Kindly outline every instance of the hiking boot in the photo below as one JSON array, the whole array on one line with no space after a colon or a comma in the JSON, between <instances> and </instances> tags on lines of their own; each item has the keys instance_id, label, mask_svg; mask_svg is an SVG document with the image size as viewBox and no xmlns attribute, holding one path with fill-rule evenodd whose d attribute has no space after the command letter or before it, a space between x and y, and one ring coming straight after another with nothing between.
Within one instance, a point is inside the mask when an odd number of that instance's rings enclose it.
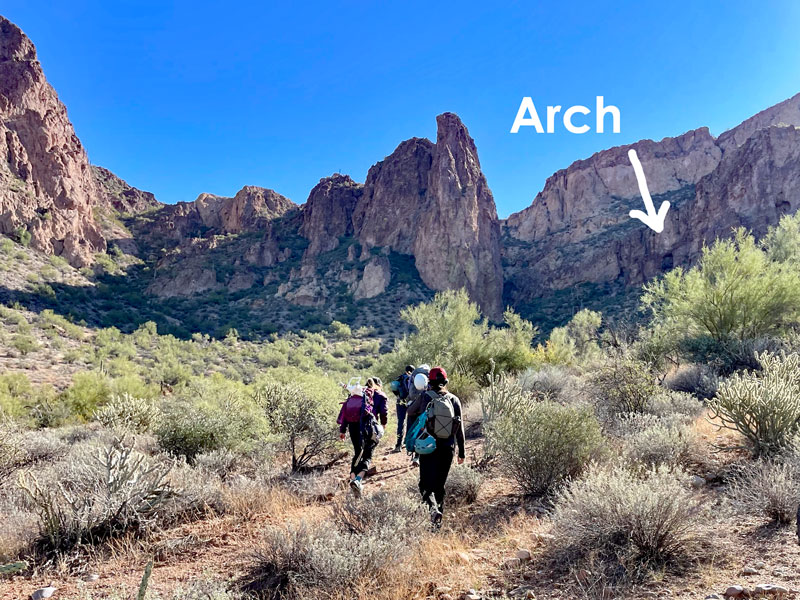
<instances>
[{"instance_id":1,"label":"hiking boot","mask_svg":"<svg viewBox=\"0 0 800 600\"><path fill-rule=\"evenodd\" d=\"M394 454L395 453L399 453L402 451L402 447L401 442L398 442L396 446L394 448L390 453Z\"/></svg>"},{"instance_id":2,"label":"hiking boot","mask_svg":"<svg viewBox=\"0 0 800 600\"><path fill-rule=\"evenodd\" d=\"M354 496L357 498L361 498L363 488L363 484L361 480L355 479L350 482L350 486L353 491Z\"/></svg>"},{"instance_id":3,"label":"hiking boot","mask_svg":"<svg viewBox=\"0 0 800 600\"><path fill-rule=\"evenodd\" d=\"M443 517L442 512L435 506L430 507L430 514L432 526L436 530L440 529Z\"/></svg>"},{"instance_id":4,"label":"hiking boot","mask_svg":"<svg viewBox=\"0 0 800 600\"><path fill-rule=\"evenodd\" d=\"M412 459L411 463L411 467L414 468L418 468L420 463L419 458L418 456L414 456Z\"/></svg>"}]
</instances>

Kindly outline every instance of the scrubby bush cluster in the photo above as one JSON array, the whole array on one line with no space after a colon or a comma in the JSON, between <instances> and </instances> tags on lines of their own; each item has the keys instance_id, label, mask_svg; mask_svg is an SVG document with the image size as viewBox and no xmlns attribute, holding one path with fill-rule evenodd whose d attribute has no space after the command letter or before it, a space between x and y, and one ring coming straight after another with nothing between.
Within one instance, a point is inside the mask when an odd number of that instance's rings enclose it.
<instances>
[{"instance_id":1,"label":"scrubby bush cluster","mask_svg":"<svg viewBox=\"0 0 800 600\"><path fill-rule=\"evenodd\" d=\"M349 499L336 505L331 520L313 527L303 524L270 529L256 552L257 569L253 574L249 588L260 592L269 598L304 598L316 595L322 591L330 597L351 596L355 590L377 588L409 575L402 570L402 561L417 552L425 540L424 520L418 503L407 497L378 492L360 502Z\"/></svg>"},{"instance_id":2,"label":"scrubby bush cluster","mask_svg":"<svg viewBox=\"0 0 800 600\"><path fill-rule=\"evenodd\" d=\"M651 470L641 475L620 467L609 468L595 467L583 478L574 482L559 492L555 502L556 508L553 517L557 548L570 560L586 560L594 557L599 558L612 576L621 579L636 580L653 568L684 563L693 558L698 549L698 529L705 515L701 504L693 498L682 479L681 474L662 468Z\"/></svg>"}]
</instances>

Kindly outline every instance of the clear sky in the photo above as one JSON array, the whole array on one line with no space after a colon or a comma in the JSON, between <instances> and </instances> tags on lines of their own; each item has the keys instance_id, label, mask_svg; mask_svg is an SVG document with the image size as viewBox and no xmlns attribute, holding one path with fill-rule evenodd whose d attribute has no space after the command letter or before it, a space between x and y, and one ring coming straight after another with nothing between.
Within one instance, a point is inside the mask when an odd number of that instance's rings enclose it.
<instances>
[{"instance_id":1,"label":"clear sky","mask_svg":"<svg viewBox=\"0 0 800 600\"><path fill-rule=\"evenodd\" d=\"M529 205L550 174L601 149L646 138L659 139L705 125L716 135L760 110L800 92L800 3L794 0L752 1L588 2L378 2L168 2L3 0L0 12L20 26L35 42L46 74L61 97L93 163L107 167L133 185L152 192L165 203L194 199L201 191L230 196L245 184L270 187L301 204L319 179L338 170L362 182L370 166L390 154L400 141L414 136L435 138L435 115L445 111L457 112L472 133L501 218ZM622 110L620 134L570 134L560 127L555 134L535 134L529 127L514 135L509 132L522 96L531 96L542 114L547 104L593 106L597 94Z\"/></svg>"}]
</instances>

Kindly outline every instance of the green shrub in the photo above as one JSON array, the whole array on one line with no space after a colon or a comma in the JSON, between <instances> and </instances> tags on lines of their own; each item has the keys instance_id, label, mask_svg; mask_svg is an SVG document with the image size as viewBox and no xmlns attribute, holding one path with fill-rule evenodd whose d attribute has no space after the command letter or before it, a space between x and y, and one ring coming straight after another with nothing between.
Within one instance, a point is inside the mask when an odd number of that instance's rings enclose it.
<instances>
[{"instance_id":1,"label":"green shrub","mask_svg":"<svg viewBox=\"0 0 800 600\"><path fill-rule=\"evenodd\" d=\"M319 397L308 393L296 385L261 380L256 386L254 393L254 399L263 412L271 433L278 437L281 444L291 455L293 472L307 468L311 462L333 449L336 443L335 429L330 425L334 422L335 416L332 404L323 402Z\"/></svg>"},{"instance_id":2,"label":"green shrub","mask_svg":"<svg viewBox=\"0 0 800 600\"><path fill-rule=\"evenodd\" d=\"M402 319L416 328L416 332L397 341L393 352L382 359L381 376L386 380L391 380L403 371L405 365L423 363L444 365L455 382L461 376L462 381L484 385L493 367L496 373L509 372L517 373L534 364L531 343L537 332L535 327L510 310L504 314L505 326L492 328L481 316L477 305L470 301L464 290L439 292L431 302L406 307L401 314ZM465 395L459 387L451 384L452 391L460 396Z\"/></svg>"},{"instance_id":3,"label":"green shrub","mask_svg":"<svg viewBox=\"0 0 800 600\"><path fill-rule=\"evenodd\" d=\"M717 391L719 384L719 378L712 368L703 364L686 364L679 367L665 379L664 385L671 390L689 393L701 399L709 399L714 397Z\"/></svg>"},{"instance_id":4,"label":"green shrub","mask_svg":"<svg viewBox=\"0 0 800 600\"><path fill-rule=\"evenodd\" d=\"M729 344L783 333L800 321L800 274L792 264L771 260L769 253L759 248L752 236L739 228L733 239L716 241L710 248L704 248L698 265L687 271L677 267L661 279L646 285L642 301L651 310L656 324L664 329L678 346L700 339L709 338L708 354L727 353Z\"/></svg>"},{"instance_id":5,"label":"green shrub","mask_svg":"<svg viewBox=\"0 0 800 600\"><path fill-rule=\"evenodd\" d=\"M328 328L329 333L336 339L347 340L352 338L353 334L350 326L346 324L335 320L331 322Z\"/></svg>"},{"instance_id":6,"label":"green shrub","mask_svg":"<svg viewBox=\"0 0 800 600\"><path fill-rule=\"evenodd\" d=\"M723 427L739 432L745 437L755 455L770 454L785 448L800 426L800 355L795 353L788 355L775 355L763 353L757 356L762 371L738 373L720 384L716 398L710 403L714 418L718 418Z\"/></svg>"},{"instance_id":7,"label":"green shrub","mask_svg":"<svg viewBox=\"0 0 800 600\"><path fill-rule=\"evenodd\" d=\"M187 391L186 396L162 402L161 407L162 416L155 428L155 434L161 447L166 451L178 456L184 456L191 462L199 454L219 449L243 450L249 448L263 433L263 423L253 407L244 399L235 395L194 399L191 391Z\"/></svg>"},{"instance_id":8,"label":"green shrub","mask_svg":"<svg viewBox=\"0 0 800 600\"><path fill-rule=\"evenodd\" d=\"M111 398L112 390L109 379L101 373L91 371L74 374L72 385L63 393L63 399L74 415L85 421L89 420L95 412Z\"/></svg>"},{"instance_id":9,"label":"green shrub","mask_svg":"<svg viewBox=\"0 0 800 600\"><path fill-rule=\"evenodd\" d=\"M565 479L578 475L603 446L603 439L599 424L590 408L583 406L564 406L550 401L535 402L526 407L517 406L509 413L492 423L487 433L491 446L496 450L509 474L526 494L538 496L550 493Z\"/></svg>"},{"instance_id":10,"label":"green shrub","mask_svg":"<svg viewBox=\"0 0 800 600\"><path fill-rule=\"evenodd\" d=\"M705 517L701 507L680 479L686 475L662 469L653 470L644 478L618 467L613 469L594 468L584 478L571 483L556 496L553 518L556 547L565 554L569 561L595 558L606 563L607 571L620 579L638 579L650 569L683 563L694 556L700 541L696 532Z\"/></svg>"},{"instance_id":11,"label":"green shrub","mask_svg":"<svg viewBox=\"0 0 800 600\"><path fill-rule=\"evenodd\" d=\"M628 357L613 357L597 369L591 379L597 404L601 412L607 412L614 415L645 412L653 399L660 391L653 375L644 363Z\"/></svg>"},{"instance_id":12,"label":"green shrub","mask_svg":"<svg viewBox=\"0 0 800 600\"><path fill-rule=\"evenodd\" d=\"M14 335L11 341L11 346L24 356L39 349L39 345L35 338L26 334L19 333Z\"/></svg>"},{"instance_id":13,"label":"green shrub","mask_svg":"<svg viewBox=\"0 0 800 600\"><path fill-rule=\"evenodd\" d=\"M27 376L23 373L5 373L0 375L0 417L5 416L20 418L27 415L28 407L31 403L34 395L34 390Z\"/></svg>"}]
</instances>

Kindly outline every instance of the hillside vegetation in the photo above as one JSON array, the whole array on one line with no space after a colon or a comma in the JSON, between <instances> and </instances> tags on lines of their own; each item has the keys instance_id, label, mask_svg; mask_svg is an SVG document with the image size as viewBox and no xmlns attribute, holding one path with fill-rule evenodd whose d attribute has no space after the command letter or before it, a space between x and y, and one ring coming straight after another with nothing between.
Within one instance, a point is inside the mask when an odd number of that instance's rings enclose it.
<instances>
[{"instance_id":1,"label":"hillside vegetation","mask_svg":"<svg viewBox=\"0 0 800 600\"><path fill-rule=\"evenodd\" d=\"M53 580L61 598L131 598L149 569L148 598L527 598L704 597L735 584L797 586L792 524L800 498L800 275L800 216L786 217L760 242L743 230L706 248L696 267L673 270L643 287L639 323L610 321L597 311L582 309L564 326L544 332L509 309L500 324L490 324L463 291L449 291L403 309L397 318L406 324L392 335L334 320L313 329L244 339L236 320L218 337L201 328L186 335L167 334L154 319L138 323L141 312L126 326L103 326L104 318L122 322L135 294L116 302L104 279L129 266L122 255L83 273L4 238L0 247L8 265L2 273L8 301L0 307L0 561L8 597L23 597ZM404 455L386 455L392 441L383 441L363 498L353 498L343 485L349 447L338 439L335 418L344 395L339 384L355 376L394 380L406 364L443 364L465 406L468 461L451 472L444 529L433 532L415 491L416 474ZM108 318L115 303L123 313Z\"/></svg>"}]
</instances>

